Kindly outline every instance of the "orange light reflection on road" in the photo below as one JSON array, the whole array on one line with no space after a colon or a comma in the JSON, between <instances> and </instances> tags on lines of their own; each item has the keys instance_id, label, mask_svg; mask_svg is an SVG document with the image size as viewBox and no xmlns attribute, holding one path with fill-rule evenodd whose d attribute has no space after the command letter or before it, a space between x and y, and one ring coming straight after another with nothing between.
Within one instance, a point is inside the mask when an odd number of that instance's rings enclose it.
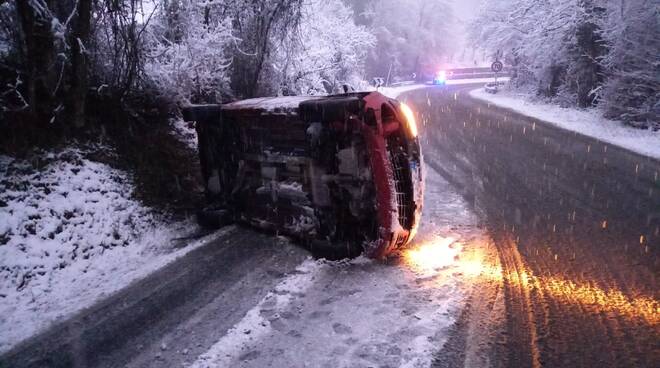
<instances>
[{"instance_id":1,"label":"orange light reflection on road","mask_svg":"<svg viewBox=\"0 0 660 368\"><path fill-rule=\"evenodd\" d=\"M555 276L541 277L537 276L528 270L523 270L517 273L508 274L505 278L513 287L519 287L541 291L545 296L566 304L580 305L586 310L593 313L612 313L624 316L628 318L640 318L652 325L660 324L660 305L657 300L646 296L640 296L632 298L626 296L619 289L606 289L584 282L576 282ZM489 277L489 273L482 273L480 277Z\"/></svg>"},{"instance_id":2,"label":"orange light reflection on road","mask_svg":"<svg viewBox=\"0 0 660 368\"><path fill-rule=\"evenodd\" d=\"M478 246L470 252L462 252L463 245L454 242L453 238L439 238L424 242L403 253L407 264L417 272L424 273L433 272L445 267L451 266L467 280L472 283L487 282L500 282L505 281L512 287L543 292L544 297L553 299L562 303L579 305L587 311L594 313L613 313L630 318L640 318L652 325L660 324L660 303L656 299L646 296L628 297L619 290L615 289L605 289L587 282L577 282L554 276L543 277L534 275L531 271L523 267L517 271L503 272L499 265L488 262L482 250L484 246Z\"/></svg>"},{"instance_id":3,"label":"orange light reflection on road","mask_svg":"<svg viewBox=\"0 0 660 368\"><path fill-rule=\"evenodd\" d=\"M650 297L642 296L633 298L629 298L620 291L614 289L606 290L594 285L584 284L579 284L572 281L553 277L543 279L542 283L544 292L559 300L569 303L582 305L588 310L592 310L595 312L610 312L626 316L630 318L641 318L653 325L660 323L660 305L657 300Z\"/></svg>"}]
</instances>

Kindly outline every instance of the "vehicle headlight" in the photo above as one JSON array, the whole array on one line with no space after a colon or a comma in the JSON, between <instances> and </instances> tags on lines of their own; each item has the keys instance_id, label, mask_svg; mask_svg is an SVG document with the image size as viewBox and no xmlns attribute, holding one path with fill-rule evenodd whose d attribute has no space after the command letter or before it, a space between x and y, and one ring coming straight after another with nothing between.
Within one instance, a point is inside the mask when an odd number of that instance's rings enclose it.
<instances>
[{"instance_id":1,"label":"vehicle headlight","mask_svg":"<svg viewBox=\"0 0 660 368\"><path fill-rule=\"evenodd\" d=\"M417 137L418 134L417 127L414 114L412 110L409 106L404 103L400 103L401 112L402 112L406 120L406 122L409 131L413 137Z\"/></svg>"}]
</instances>

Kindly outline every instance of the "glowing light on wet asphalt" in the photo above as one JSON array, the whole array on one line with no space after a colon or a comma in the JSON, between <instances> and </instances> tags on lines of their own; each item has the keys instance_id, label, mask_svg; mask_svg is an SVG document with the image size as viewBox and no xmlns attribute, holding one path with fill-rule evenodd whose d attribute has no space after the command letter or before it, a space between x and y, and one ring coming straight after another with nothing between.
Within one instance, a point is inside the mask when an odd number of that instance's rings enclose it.
<instances>
[{"instance_id":1,"label":"glowing light on wet asphalt","mask_svg":"<svg viewBox=\"0 0 660 368\"><path fill-rule=\"evenodd\" d=\"M450 237L445 238L439 236L429 241L424 241L408 249L404 253L404 258L406 262L414 271L422 273L431 273L453 264L456 260L457 255L460 253L461 248L459 244L454 244L455 239Z\"/></svg>"},{"instance_id":2,"label":"glowing light on wet asphalt","mask_svg":"<svg viewBox=\"0 0 660 368\"><path fill-rule=\"evenodd\" d=\"M579 304L596 313L609 312L615 313L626 316L630 318L641 318L654 325L660 323L660 303L656 300L650 297L643 296L632 298L625 296L621 291L614 289L604 289L594 285L586 283L579 283L555 277L541 278L535 276L531 276L545 286L544 291L557 300L563 302L573 304Z\"/></svg>"},{"instance_id":3,"label":"glowing light on wet asphalt","mask_svg":"<svg viewBox=\"0 0 660 368\"><path fill-rule=\"evenodd\" d=\"M500 268L480 262L459 260L458 266L466 276L474 278L475 283L480 280L499 281L506 280L509 285L540 291L548 297L562 303L580 305L586 310L595 314L608 313L615 313L630 318L641 319L652 325L660 324L660 303L652 297L644 296L628 297L619 290L614 288L606 289L588 282L576 282L559 277L551 276L544 277L535 275L530 271L524 269L514 273L504 274ZM554 253L555 262L560 258Z\"/></svg>"},{"instance_id":4,"label":"glowing light on wet asphalt","mask_svg":"<svg viewBox=\"0 0 660 368\"><path fill-rule=\"evenodd\" d=\"M498 264L494 264L480 251L481 247L470 253L463 252L463 245L454 241L452 237L446 238L438 237L431 240L420 243L404 253L406 264L418 273L434 275L441 269L451 266L452 273L459 275L469 282L475 284L482 282L503 282L514 287L539 291L548 297L562 303L580 305L584 310L594 314L609 313L614 313L633 319L639 319L653 325L660 324L660 303L652 297L640 295L631 298L616 288L604 288L590 282L577 282L558 276L537 276L525 267L514 272L504 272ZM559 254L553 253L554 260L560 262ZM645 239L642 235L640 242ZM606 226L605 220L602 227ZM572 259L576 257L574 252Z\"/></svg>"}]
</instances>

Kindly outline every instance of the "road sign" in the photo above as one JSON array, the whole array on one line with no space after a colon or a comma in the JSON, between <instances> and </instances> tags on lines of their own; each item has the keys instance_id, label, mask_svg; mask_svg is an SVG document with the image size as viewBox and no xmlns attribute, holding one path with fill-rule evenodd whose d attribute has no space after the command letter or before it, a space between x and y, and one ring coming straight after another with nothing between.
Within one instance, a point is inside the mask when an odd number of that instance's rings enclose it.
<instances>
[{"instance_id":1,"label":"road sign","mask_svg":"<svg viewBox=\"0 0 660 368\"><path fill-rule=\"evenodd\" d=\"M501 72L503 68L503 66L502 62L498 61L496 61L492 63L491 68L492 71L498 73L496 72Z\"/></svg>"}]
</instances>

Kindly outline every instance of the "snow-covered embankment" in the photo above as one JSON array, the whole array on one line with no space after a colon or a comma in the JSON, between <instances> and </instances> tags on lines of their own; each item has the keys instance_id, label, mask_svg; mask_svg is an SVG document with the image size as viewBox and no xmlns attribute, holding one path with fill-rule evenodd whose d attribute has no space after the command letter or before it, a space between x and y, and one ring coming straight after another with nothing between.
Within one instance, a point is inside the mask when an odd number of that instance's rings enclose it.
<instances>
[{"instance_id":1,"label":"snow-covered embankment","mask_svg":"<svg viewBox=\"0 0 660 368\"><path fill-rule=\"evenodd\" d=\"M505 90L497 94L487 93L482 87L471 91L470 96L498 106L510 109L524 115L550 123L564 129L577 132L617 146L622 147L640 154L660 159L660 131L655 131L639 129L625 125L621 122L607 119L602 116L602 112L595 108L590 109L564 108L558 105L532 100L527 94L518 94Z\"/></svg>"},{"instance_id":2,"label":"snow-covered embankment","mask_svg":"<svg viewBox=\"0 0 660 368\"><path fill-rule=\"evenodd\" d=\"M191 232L196 226L190 221L171 223L163 216L132 199L133 185L130 176L124 172L88 158L84 149L69 148L59 152L34 154L29 161L0 155L0 332L0 352L6 351L22 340L38 332L57 320L91 305L100 298L124 287L134 280L141 278L201 244L204 240L178 250L173 240Z\"/></svg>"}]
</instances>

